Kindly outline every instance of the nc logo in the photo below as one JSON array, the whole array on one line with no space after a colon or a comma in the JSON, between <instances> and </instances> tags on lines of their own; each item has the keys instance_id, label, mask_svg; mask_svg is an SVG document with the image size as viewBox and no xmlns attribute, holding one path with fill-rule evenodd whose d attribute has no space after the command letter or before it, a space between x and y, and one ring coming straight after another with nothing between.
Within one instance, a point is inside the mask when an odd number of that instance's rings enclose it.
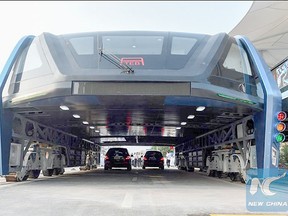
<instances>
[{"instance_id":1,"label":"nc logo","mask_svg":"<svg viewBox=\"0 0 288 216\"><path fill-rule=\"evenodd\" d=\"M272 182L285 177L286 173L286 172L280 176L276 177L272 177L264 179L262 183L262 185L258 178L254 178L251 180L251 184L249 192L253 195L258 192L258 186L259 186L263 194L267 196L272 196L276 194L276 193L270 191L270 185Z\"/></svg>"}]
</instances>

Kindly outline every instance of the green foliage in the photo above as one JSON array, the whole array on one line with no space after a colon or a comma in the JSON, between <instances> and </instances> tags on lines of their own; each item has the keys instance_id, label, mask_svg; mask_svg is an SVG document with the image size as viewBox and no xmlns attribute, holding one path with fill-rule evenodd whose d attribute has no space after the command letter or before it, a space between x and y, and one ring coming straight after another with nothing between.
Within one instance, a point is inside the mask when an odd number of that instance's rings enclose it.
<instances>
[{"instance_id":1,"label":"green foliage","mask_svg":"<svg viewBox=\"0 0 288 216\"><path fill-rule=\"evenodd\" d=\"M151 150L156 150L160 151L163 155L165 157L167 152L173 152L173 149L170 149L170 146L152 146Z\"/></svg>"},{"instance_id":2,"label":"green foliage","mask_svg":"<svg viewBox=\"0 0 288 216\"><path fill-rule=\"evenodd\" d=\"M287 144L285 145L281 148L280 159L280 163L283 164L288 164L288 146Z\"/></svg>"}]
</instances>

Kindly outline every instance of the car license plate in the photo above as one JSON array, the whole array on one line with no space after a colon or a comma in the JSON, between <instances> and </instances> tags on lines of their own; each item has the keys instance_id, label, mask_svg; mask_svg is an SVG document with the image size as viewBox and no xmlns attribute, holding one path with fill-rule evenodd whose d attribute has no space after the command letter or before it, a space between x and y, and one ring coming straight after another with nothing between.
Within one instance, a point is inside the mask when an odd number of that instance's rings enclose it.
<instances>
[{"instance_id":1,"label":"car license plate","mask_svg":"<svg viewBox=\"0 0 288 216\"><path fill-rule=\"evenodd\" d=\"M116 155L114 158L114 160L120 161L118 160L120 160L120 156Z\"/></svg>"}]
</instances>

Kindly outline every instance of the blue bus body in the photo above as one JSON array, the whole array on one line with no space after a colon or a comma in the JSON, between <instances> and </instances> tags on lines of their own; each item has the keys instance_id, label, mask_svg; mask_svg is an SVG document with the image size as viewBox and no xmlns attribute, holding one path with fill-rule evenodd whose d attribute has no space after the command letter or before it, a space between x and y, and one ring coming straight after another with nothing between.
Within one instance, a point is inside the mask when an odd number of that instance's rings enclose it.
<instances>
[{"instance_id":1,"label":"blue bus body","mask_svg":"<svg viewBox=\"0 0 288 216\"><path fill-rule=\"evenodd\" d=\"M8 170L11 134L13 125L6 127L6 123L15 114L56 129L99 144L146 145L164 145L177 146L200 135L225 126L248 116L253 116L255 131L255 140L253 144L257 146L257 168L277 168L278 162L274 163L271 158L272 148L279 150L279 143L274 142L276 115L282 108L280 91L265 62L248 39L242 36L232 37L224 33L210 35L174 32L124 31L111 31L54 35L50 33L44 33L38 36L28 36L19 41L2 71L1 78L2 107L1 112L0 174L6 174ZM197 111L197 107L204 107L204 111ZM66 110L59 109L64 106Z\"/></svg>"}]
</instances>

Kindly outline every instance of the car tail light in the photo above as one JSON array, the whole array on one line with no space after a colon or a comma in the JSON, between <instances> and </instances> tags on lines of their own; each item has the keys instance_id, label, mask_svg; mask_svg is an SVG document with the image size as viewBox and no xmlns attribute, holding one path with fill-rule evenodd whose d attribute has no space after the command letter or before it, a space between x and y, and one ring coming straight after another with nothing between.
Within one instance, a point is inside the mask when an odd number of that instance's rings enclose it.
<instances>
[{"instance_id":1,"label":"car tail light","mask_svg":"<svg viewBox=\"0 0 288 216\"><path fill-rule=\"evenodd\" d=\"M143 160L146 161L148 159L144 156Z\"/></svg>"},{"instance_id":2,"label":"car tail light","mask_svg":"<svg viewBox=\"0 0 288 216\"><path fill-rule=\"evenodd\" d=\"M130 160L131 158L132 157L128 156L124 159L126 160Z\"/></svg>"},{"instance_id":3,"label":"car tail light","mask_svg":"<svg viewBox=\"0 0 288 216\"><path fill-rule=\"evenodd\" d=\"M109 157L107 156L105 156L105 160L109 160Z\"/></svg>"},{"instance_id":4,"label":"car tail light","mask_svg":"<svg viewBox=\"0 0 288 216\"><path fill-rule=\"evenodd\" d=\"M159 160L164 161L164 157L163 157Z\"/></svg>"}]
</instances>

